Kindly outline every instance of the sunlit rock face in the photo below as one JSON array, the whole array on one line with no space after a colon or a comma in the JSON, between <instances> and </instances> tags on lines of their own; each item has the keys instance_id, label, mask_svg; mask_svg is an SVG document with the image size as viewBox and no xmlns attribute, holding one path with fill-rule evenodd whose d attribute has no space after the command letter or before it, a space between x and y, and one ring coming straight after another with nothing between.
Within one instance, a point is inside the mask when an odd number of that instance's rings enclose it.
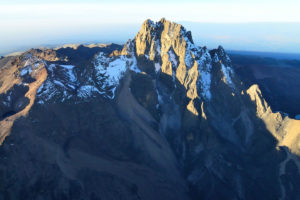
<instances>
[{"instance_id":1,"label":"sunlit rock face","mask_svg":"<svg viewBox=\"0 0 300 200\"><path fill-rule=\"evenodd\" d=\"M266 101L257 85L246 88L234 71L229 57L221 46L211 50L194 44L191 33L179 24L163 19L157 22L146 20L137 35L122 47L117 45L105 45L66 47L43 50L31 50L19 56L0 59L0 133L2 145L0 149L0 176L4 190L0 192L0 199L199 199L298 199L300 194L299 187L300 122L289 118L283 113L274 113Z\"/></svg>"},{"instance_id":2,"label":"sunlit rock face","mask_svg":"<svg viewBox=\"0 0 300 200\"><path fill-rule=\"evenodd\" d=\"M171 76L173 80L173 85L180 84L186 89L186 95L189 100L187 107L187 109L196 115L199 115L198 110L194 105L197 98L203 101L209 101L212 97L211 91L212 69L213 65L221 65L221 68L217 70L222 72L224 82L234 88L234 86L231 80L233 75L233 71L230 67L231 63L229 58L225 53L224 49L220 47L216 50L210 53L206 47L200 47L195 45L192 39L191 32L185 30L185 28L178 24L163 19L156 23L155 23L150 20L146 20L134 40L137 57L143 57L154 62L154 65L156 73L162 73Z\"/></svg>"}]
</instances>

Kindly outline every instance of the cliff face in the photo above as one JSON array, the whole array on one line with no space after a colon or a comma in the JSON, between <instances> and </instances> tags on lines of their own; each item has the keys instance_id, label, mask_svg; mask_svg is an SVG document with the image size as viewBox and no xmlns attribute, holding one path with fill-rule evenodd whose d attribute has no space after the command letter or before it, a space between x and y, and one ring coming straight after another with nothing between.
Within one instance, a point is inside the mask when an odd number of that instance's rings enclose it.
<instances>
[{"instance_id":1,"label":"cliff face","mask_svg":"<svg viewBox=\"0 0 300 200\"><path fill-rule=\"evenodd\" d=\"M110 199L265 199L298 199L300 194L298 178L299 174L300 122L289 118L281 113L273 113L256 84L247 89L235 74L230 59L222 47L212 50L194 44L191 33L178 24L163 19L155 23L147 19L135 37L127 42L122 49L117 46L62 48L54 50L31 50L18 57L13 57L0 70L1 115L0 132L2 144L0 153L2 157L0 161L2 186L1 198L10 199Z\"/></svg>"}]
</instances>

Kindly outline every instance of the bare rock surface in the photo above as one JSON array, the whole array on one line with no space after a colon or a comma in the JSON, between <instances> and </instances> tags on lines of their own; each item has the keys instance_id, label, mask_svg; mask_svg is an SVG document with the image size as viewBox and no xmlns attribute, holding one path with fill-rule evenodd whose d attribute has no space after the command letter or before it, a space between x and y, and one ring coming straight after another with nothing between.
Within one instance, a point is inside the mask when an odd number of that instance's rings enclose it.
<instances>
[{"instance_id":1,"label":"bare rock surface","mask_svg":"<svg viewBox=\"0 0 300 200\"><path fill-rule=\"evenodd\" d=\"M273 112L257 84L248 88L236 74L232 66L232 61L221 46L211 50L194 44L191 33L179 24L162 19L157 22L146 20L135 37L122 47L114 44L108 45L69 45L53 49L32 49L20 55L1 59L0 66L0 164L0 199L146 199L300 199L300 166L299 162L300 148L300 120L292 119L283 113Z\"/></svg>"}]
</instances>

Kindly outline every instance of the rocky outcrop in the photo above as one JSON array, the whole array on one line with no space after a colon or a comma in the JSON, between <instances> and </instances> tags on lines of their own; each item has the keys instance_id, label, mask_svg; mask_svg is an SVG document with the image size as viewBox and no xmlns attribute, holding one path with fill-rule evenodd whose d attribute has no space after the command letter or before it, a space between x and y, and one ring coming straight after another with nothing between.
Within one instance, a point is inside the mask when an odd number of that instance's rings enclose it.
<instances>
[{"instance_id":1,"label":"rocky outcrop","mask_svg":"<svg viewBox=\"0 0 300 200\"><path fill-rule=\"evenodd\" d=\"M263 97L258 85L252 85L247 91L247 93L250 97L252 101L256 103L257 115L258 117L263 120L268 130L278 141L278 146L284 146L288 147L291 152L297 154L295 155L300 155L300 120L291 119L287 115L283 113L277 112L276 113L272 112L271 108L268 104Z\"/></svg>"},{"instance_id":2,"label":"rocky outcrop","mask_svg":"<svg viewBox=\"0 0 300 200\"><path fill-rule=\"evenodd\" d=\"M137 60L149 60L155 70L155 87L158 93L159 107L162 112L160 116L160 132L165 135L177 157L187 170L187 179L194 193L207 199L213 199L223 197L245 199L259 197L259 192L264 187L258 185L252 189L254 193L250 194L242 182L251 184L251 180L244 177L250 174L254 163L262 161L264 153L271 152L268 156L274 165L274 170L282 165L280 158L274 159L280 151L285 151L289 156L291 152L297 155L298 148L299 125L297 120L292 120L279 113L273 113L259 90L255 85L247 89L235 74L231 65L231 61L222 47L209 51L204 47L199 47L194 44L190 34L180 25L163 19L156 23L149 20L145 21L138 34L130 44L134 47ZM277 183L272 187L268 188L272 191L280 185L284 188L289 186L282 186L281 176L285 176L274 171L267 175ZM235 172L235 182L230 183L230 187L235 189L225 189L223 182L227 182L225 173ZM252 158L247 161L230 161L225 157L243 157L251 154ZM213 185L218 191L218 196L206 191L215 191L209 184ZM283 193L274 193L266 198L280 197ZM293 161L298 166L299 160L297 156ZM237 173L233 166L243 169ZM138 63L138 68L142 71L143 65ZM239 151L238 155L233 155L231 151ZM176 119L178 126L171 122ZM145 70L146 76L152 74ZM288 152L282 147L288 147ZM266 182L261 177L260 182ZM260 167L264 171L268 168ZM183 93L185 96L176 96ZM254 158L258 161L249 161ZM293 144L287 144L289 140ZM232 196L228 194L233 192Z\"/></svg>"},{"instance_id":3,"label":"rocky outcrop","mask_svg":"<svg viewBox=\"0 0 300 200\"><path fill-rule=\"evenodd\" d=\"M25 96L17 99L15 107L20 107L20 109L13 109L18 111L13 111L11 116L6 117L0 121L0 143L2 144L5 138L10 134L14 121L21 117L25 117L33 105L35 101L36 93L39 88L47 78L47 71L45 67L45 63L40 60L39 59L28 54L25 60L21 61L21 64L25 64L23 68L19 68L19 62L17 65L7 68L2 69L1 74L1 79L2 85L0 89L0 93L5 94L13 92L17 89L12 87L17 83L24 86L28 88L27 93L26 91ZM7 98L9 103L14 101L13 97L8 94L6 98ZM26 81L28 76L34 80L27 83ZM23 103L27 101L25 100L29 100L29 102ZM15 93L21 93L18 91ZM22 104L27 104L23 106Z\"/></svg>"}]
</instances>

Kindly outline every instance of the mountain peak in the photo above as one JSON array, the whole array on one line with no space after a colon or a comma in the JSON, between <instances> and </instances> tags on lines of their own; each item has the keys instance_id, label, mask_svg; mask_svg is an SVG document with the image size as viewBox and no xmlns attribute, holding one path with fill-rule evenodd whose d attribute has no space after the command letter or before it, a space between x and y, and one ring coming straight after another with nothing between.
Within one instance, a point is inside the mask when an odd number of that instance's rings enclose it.
<instances>
[{"instance_id":1,"label":"mountain peak","mask_svg":"<svg viewBox=\"0 0 300 200\"><path fill-rule=\"evenodd\" d=\"M154 63L156 72L160 72L172 77L174 86L178 82L185 87L187 92L186 94L190 102L186 108L197 116L200 110L194 107L194 102L198 98L205 100L210 100L212 96L210 89L211 83L211 79L219 74L223 76L218 78L221 79L233 88L232 77L233 73L231 66L230 60L222 46L209 52L205 47L196 46L193 41L191 32L186 30L182 25L169 21L163 18L160 21L154 22L148 19L143 24L133 41L135 51L138 60L143 58ZM216 68L213 71L212 68Z\"/></svg>"},{"instance_id":2,"label":"mountain peak","mask_svg":"<svg viewBox=\"0 0 300 200\"><path fill-rule=\"evenodd\" d=\"M299 199L299 160L300 120L294 120L283 114L273 112L258 85L253 85L249 88L240 77L239 71L234 72L230 60L222 46L209 51L206 47L196 46L192 41L191 33L181 25L164 19L157 22L146 20L135 38L124 45L93 46L73 45L56 49L32 49L17 56L6 57L0 60L0 146L0 170L1 184L5 191L0 193L0 199L81 199L85 200L92 199L172 199L176 200L211 199Z\"/></svg>"},{"instance_id":3,"label":"mountain peak","mask_svg":"<svg viewBox=\"0 0 300 200\"><path fill-rule=\"evenodd\" d=\"M167 21L164 17L160 19L160 22L163 23L167 22L168 20Z\"/></svg>"},{"instance_id":4,"label":"mountain peak","mask_svg":"<svg viewBox=\"0 0 300 200\"><path fill-rule=\"evenodd\" d=\"M143 55L148 55L152 61L157 55L161 55L162 57L161 51L166 52L171 48L176 52L180 46L185 48L187 46L193 46L194 44L192 38L191 32L186 30L183 26L174 22L169 21L164 18L157 22L153 22L152 20L148 19L144 22L140 30L137 34L135 38L136 52L138 56Z\"/></svg>"}]
</instances>

